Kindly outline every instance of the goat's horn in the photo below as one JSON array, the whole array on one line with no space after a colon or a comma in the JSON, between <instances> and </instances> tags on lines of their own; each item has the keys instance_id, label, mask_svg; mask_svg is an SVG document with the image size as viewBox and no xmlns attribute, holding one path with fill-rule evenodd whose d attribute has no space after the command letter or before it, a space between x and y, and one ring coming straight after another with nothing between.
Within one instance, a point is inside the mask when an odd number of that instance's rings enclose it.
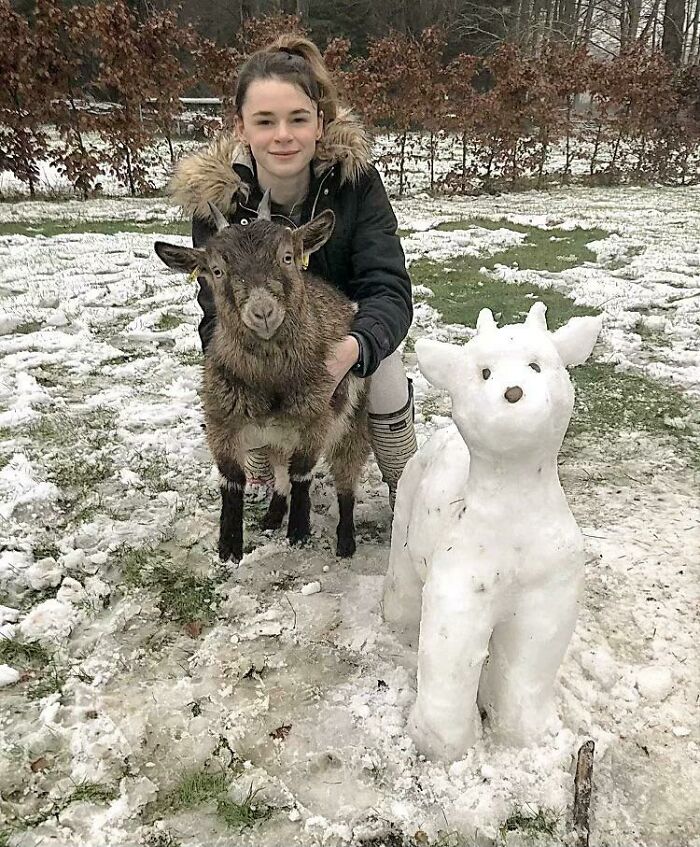
<instances>
[{"instance_id":1,"label":"goat's horn","mask_svg":"<svg viewBox=\"0 0 700 847\"><path fill-rule=\"evenodd\" d=\"M259 205L257 211L257 216L259 220L271 220L271 208L270 189L268 188L265 192Z\"/></svg>"},{"instance_id":2,"label":"goat's horn","mask_svg":"<svg viewBox=\"0 0 700 847\"><path fill-rule=\"evenodd\" d=\"M525 321L525 325L546 331L548 330L545 313L547 308L543 302L537 301L532 306L529 311Z\"/></svg>"},{"instance_id":3,"label":"goat's horn","mask_svg":"<svg viewBox=\"0 0 700 847\"><path fill-rule=\"evenodd\" d=\"M477 334L483 334L497 329L497 325L491 310L487 308L483 308L479 313L476 324L476 330Z\"/></svg>"},{"instance_id":4,"label":"goat's horn","mask_svg":"<svg viewBox=\"0 0 700 847\"><path fill-rule=\"evenodd\" d=\"M208 206L217 228L217 231L221 231L229 226L228 222L218 207L211 202L208 202Z\"/></svg>"}]
</instances>

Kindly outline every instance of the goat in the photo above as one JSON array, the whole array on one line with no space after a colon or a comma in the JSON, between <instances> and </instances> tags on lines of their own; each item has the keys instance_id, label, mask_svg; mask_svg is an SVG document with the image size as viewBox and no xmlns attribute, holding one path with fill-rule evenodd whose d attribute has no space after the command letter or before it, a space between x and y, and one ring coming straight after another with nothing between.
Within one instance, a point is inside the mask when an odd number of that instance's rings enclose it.
<instances>
[{"instance_id":1,"label":"goat","mask_svg":"<svg viewBox=\"0 0 700 847\"><path fill-rule=\"evenodd\" d=\"M344 294L322 279L302 270L307 256L328 241L336 221L330 209L294 230L271 220L269 190L259 205L257 219L248 225L230 224L212 203L209 208L218 228L204 249L188 248L157 241L154 249L161 260L172 269L203 274L211 286L217 310L217 325L205 355L202 395L207 441L220 473L222 501L218 553L222 561L242 559L243 551L244 464L248 450L265 448L276 475L273 495L261 525L264 530L281 527L291 492L287 536L291 544L301 543L310 536L310 486L313 470L322 454L327 458L336 486L339 511L336 554L351 557L356 549L354 523L355 488L369 452L367 421L367 381L348 373L335 390L325 362L333 345L349 333L356 307Z\"/></svg>"}]
</instances>

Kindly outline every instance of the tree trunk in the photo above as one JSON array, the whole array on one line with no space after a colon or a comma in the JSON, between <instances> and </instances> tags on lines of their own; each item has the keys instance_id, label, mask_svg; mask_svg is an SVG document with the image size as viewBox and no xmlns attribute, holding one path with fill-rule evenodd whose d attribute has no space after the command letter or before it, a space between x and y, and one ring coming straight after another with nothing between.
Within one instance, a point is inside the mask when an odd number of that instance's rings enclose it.
<instances>
[{"instance_id":1,"label":"tree trunk","mask_svg":"<svg viewBox=\"0 0 700 847\"><path fill-rule=\"evenodd\" d=\"M684 27L686 10L685 5L685 0L666 0L663 22L662 52L671 63L679 64L682 59Z\"/></svg>"},{"instance_id":2,"label":"tree trunk","mask_svg":"<svg viewBox=\"0 0 700 847\"><path fill-rule=\"evenodd\" d=\"M695 63L698 59L698 36L700 24L700 0L696 0L695 8L693 17L692 32L689 48L687 52L686 59L686 63Z\"/></svg>"}]
</instances>

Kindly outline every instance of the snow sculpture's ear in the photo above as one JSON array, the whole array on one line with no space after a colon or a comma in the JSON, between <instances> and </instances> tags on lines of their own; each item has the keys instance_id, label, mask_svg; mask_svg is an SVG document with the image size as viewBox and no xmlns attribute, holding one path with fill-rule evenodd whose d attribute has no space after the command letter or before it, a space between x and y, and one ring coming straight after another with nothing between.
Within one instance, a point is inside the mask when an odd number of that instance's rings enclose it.
<instances>
[{"instance_id":1,"label":"snow sculpture's ear","mask_svg":"<svg viewBox=\"0 0 700 847\"><path fill-rule=\"evenodd\" d=\"M546 314L547 306L539 300L532 305L524 322L526 326L545 331L547 331Z\"/></svg>"},{"instance_id":2,"label":"snow sculpture's ear","mask_svg":"<svg viewBox=\"0 0 700 847\"><path fill-rule=\"evenodd\" d=\"M602 315L593 317L575 317L571 319L562 327L552 334L552 339L565 367L583 364L587 360L591 353L602 327Z\"/></svg>"},{"instance_id":3,"label":"snow sculpture's ear","mask_svg":"<svg viewBox=\"0 0 700 847\"><path fill-rule=\"evenodd\" d=\"M455 367L461 351L458 346L429 339L421 339L416 342L416 351L419 367L422 373L433 386L450 391L454 383Z\"/></svg>"},{"instance_id":4,"label":"snow sculpture's ear","mask_svg":"<svg viewBox=\"0 0 700 847\"><path fill-rule=\"evenodd\" d=\"M491 310L487 308L483 308L479 313L476 324L476 334L481 335L497 330L497 324Z\"/></svg>"}]
</instances>

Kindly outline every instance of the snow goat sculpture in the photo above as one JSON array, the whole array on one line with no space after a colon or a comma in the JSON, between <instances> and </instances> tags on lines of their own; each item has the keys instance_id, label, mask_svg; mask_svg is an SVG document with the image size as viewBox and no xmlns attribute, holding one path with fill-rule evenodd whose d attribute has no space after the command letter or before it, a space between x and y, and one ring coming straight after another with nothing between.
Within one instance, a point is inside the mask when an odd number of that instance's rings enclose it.
<instances>
[{"instance_id":1,"label":"snow goat sculpture","mask_svg":"<svg viewBox=\"0 0 700 847\"><path fill-rule=\"evenodd\" d=\"M221 475L220 559L239 561L243 554L244 462L249 449L266 448L275 473L275 490L261 528L280 528L287 509L287 497L291 491L287 537L292 544L304 541L310 534L310 488L312 472L322 454L328 459L338 495L337 555L348 557L355 553L354 510L355 489L369 451L366 404L367 381L348 373L333 393L332 378L324 365L333 344L347 335L356 309L346 296L320 278L302 271L304 256L320 248L330 236L334 225L334 212L327 210L295 230L271 220L269 190L260 203L257 220L247 226L229 224L217 208L209 205L218 230L203 250L156 242L155 251L164 263L175 270L204 273L212 288L217 308L218 324L205 356L202 396L208 444Z\"/></svg>"},{"instance_id":2,"label":"snow goat sculpture","mask_svg":"<svg viewBox=\"0 0 700 847\"><path fill-rule=\"evenodd\" d=\"M508 744L525 745L541 738L556 717L553 700L554 680L575 626L584 570L583 540L558 479L557 456L573 410L574 393L566 367L583 363L591 353L601 328L601 317L576 317L552 334L547 329L544 303L534 303L524 323L498 328L489 309L479 313L476 335L463 347L423 339L415 344L420 369L428 381L451 394L454 425L438 432L407 465L399 485L393 524L391 554L384 595L384 619L414 643L419 629L417 698L409 718L409 731L420 751L433 758L453 760L463 756L481 734L481 713L485 712L495 737Z\"/></svg>"}]
</instances>

